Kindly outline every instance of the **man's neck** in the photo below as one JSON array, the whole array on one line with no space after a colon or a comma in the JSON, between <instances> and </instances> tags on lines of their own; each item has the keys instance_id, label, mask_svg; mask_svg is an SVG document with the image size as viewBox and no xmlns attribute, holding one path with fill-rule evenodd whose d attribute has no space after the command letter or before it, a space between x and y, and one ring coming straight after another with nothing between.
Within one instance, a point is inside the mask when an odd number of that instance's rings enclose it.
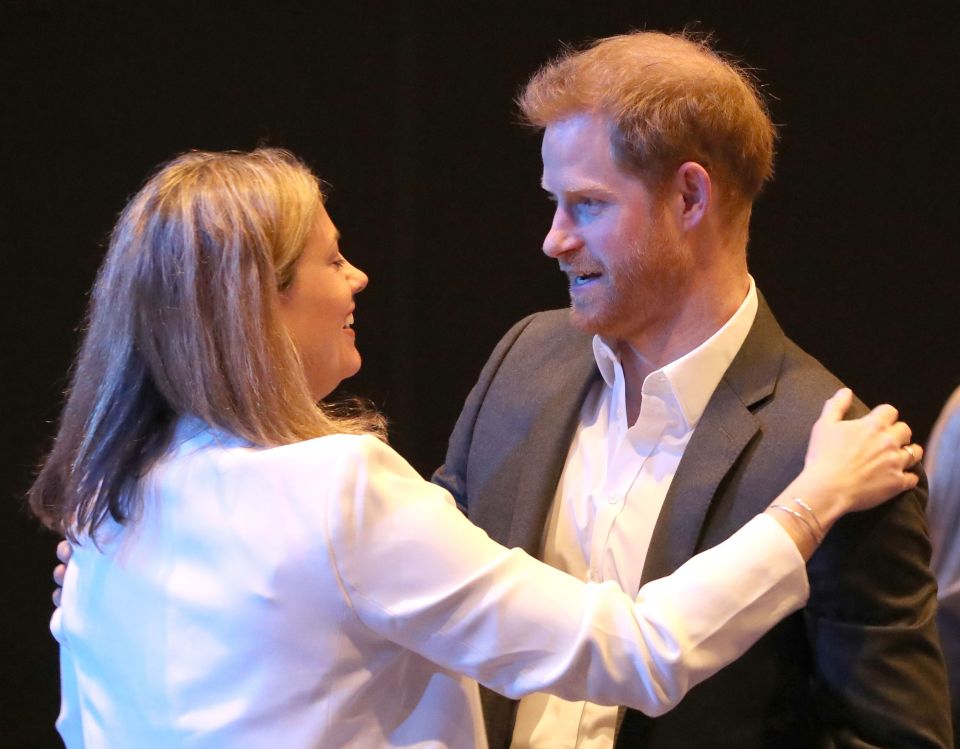
<instances>
[{"instance_id":1,"label":"man's neck","mask_svg":"<svg viewBox=\"0 0 960 749\"><path fill-rule=\"evenodd\" d=\"M744 274L742 280L722 286L717 285L690 294L669 319L620 344L620 357L625 383L625 395L628 423L635 423L640 411L642 385L648 375L691 352L711 337L730 320L742 303L750 287L749 277Z\"/></svg>"}]
</instances>

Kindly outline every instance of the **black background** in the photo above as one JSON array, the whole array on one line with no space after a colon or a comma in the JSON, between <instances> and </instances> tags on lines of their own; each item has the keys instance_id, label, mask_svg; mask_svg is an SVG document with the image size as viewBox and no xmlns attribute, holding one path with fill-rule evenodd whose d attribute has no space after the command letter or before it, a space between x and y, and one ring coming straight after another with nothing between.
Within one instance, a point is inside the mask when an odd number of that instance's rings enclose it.
<instances>
[{"instance_id":1,"label":"black background","mask_svg":"<svg viewBox=\"0 0 960 749\"><path fill-rule=\"evenodd\" d=\"M960 380L956 300L960 289L956 247L958 158L957 2L920 2L881 11L888 3L654 2L377 3L372 1L240 3L5 0L0 7L0 108L2 335L2 463L0 631L0 746L57 746L52 726L57 706L56 648L47 630L54 540L23 512L22 495L52 433L88 290L116 214L154 166L182 150L284 146L302 156L331 186L328 207L343 236L343 250L372 277L358 304L356 328L365 368L345 389L372 398L392 419L392 442L424 474L441 462L448 432L488 352L508 326L527 312L565 305L564 279L538 250L551 212L539 189L539 138L518 125L512 99L527 76L566 42L576 43L638 27L674 31L689 25L716 33L718 45L759 70L781 133L776 177L755 208L750 259L753 274L789 334L846 380L867 403L894 401L924 440L941 403Z\"/></svg>"}]
</instances>

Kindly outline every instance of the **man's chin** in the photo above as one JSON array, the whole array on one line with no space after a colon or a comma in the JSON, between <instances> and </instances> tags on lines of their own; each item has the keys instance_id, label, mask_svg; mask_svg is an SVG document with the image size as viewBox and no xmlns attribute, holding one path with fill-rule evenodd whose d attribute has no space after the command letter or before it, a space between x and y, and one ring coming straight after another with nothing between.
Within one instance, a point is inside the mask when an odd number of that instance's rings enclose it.
<instances>
[{"instance_id":1,"label":"man's chin","mask_svg":"<svg viewBox=\"0 0 960 749\"><path fill-rule=\"evenodd\" d=\"M570 315L569 314L571 324L576 328L586 333L593 335L598 334L602 336L606 335L609 325L602 315L571 302L569 309Z\"/></svg>"}]
</instances>

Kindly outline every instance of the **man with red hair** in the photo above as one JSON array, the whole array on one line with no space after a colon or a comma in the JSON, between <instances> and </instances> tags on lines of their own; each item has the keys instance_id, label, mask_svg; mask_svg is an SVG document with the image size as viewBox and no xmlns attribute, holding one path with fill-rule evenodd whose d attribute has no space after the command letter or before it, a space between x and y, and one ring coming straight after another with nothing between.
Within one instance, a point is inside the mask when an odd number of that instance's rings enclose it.
<instances>
[{"instance_id":1,"label":"man with red hair","mask_svg":"<svg viewBox=\"0 0 960 749\"><path fill-rule=\"evenodd\" d=\"M728 537L785 486L803 463L807 435L823 401L840 386L838 380L785 336L747 271L746 249L752 204L772 172L775 131L752 77L697 38L641 32L602 40L586 50L571 52L537 72L520 97L527 121L543 130L543 186L557 207L542 249L569 278L571 310L539 313L519 322L498 344L467 401L435 479L451 491L476 523L502 544L519 546L581 579L611 582L634 594L643 582L670 573L693 554ZM485 707L491 747L670 748L947 747L950 743L945 674L934 623L936 601L923 514L925 491L911 491L879 509L844 518L808 565L812 593L806 609L784 621L731 666L694 689L675 711L655 719L609 707L535 694L515 703L487 693ZM817 531L798 496L791 517Z\"/></svg>"}]
</instances>

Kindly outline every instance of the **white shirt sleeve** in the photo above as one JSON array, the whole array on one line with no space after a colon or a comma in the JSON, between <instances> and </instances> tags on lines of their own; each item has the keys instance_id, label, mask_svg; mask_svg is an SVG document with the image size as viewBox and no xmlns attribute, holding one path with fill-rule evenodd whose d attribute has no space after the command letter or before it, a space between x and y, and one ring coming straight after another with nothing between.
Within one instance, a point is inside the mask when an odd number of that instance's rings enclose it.
<instances>
[{"instance_id":1,"label":"white shirt sleeve","mask_svg":"<svg viewBox=\"0 0 960 749\"><path fill-rule=\"evenodd\" d=\"M462 673L513 699L534 691L546 691L567 699L626 705L655 716L671 709L692 687L738 657L777 621L804 605L809 592L804 563L793 542L775 520L760 514L724 543L691 559L671 576L645 585L634 600L613 583L585 584L535 560L521 550L501 547L462 516L445 490L424 481L399 455L373 438L363 438L359 450L344 459L339 501L331 502L327 529L333 561L351 606L366 627L446 668Z\"/></svg>"},{"instance_id":2,"label":"white shirt sleeve","mask_svg":"<svg viewBox=\"0 0 960 749\"><path fill-rule=\"evenodd\" d=\"M63 630L61 610L58 606L51 619L51 632L60 645L61 708L56 723L56 727L62 738L66 747L70 749L81 749L85 746L82 728L81 708L77 684L76 670L72 652Z\"/></svg>"}]
</instances>

